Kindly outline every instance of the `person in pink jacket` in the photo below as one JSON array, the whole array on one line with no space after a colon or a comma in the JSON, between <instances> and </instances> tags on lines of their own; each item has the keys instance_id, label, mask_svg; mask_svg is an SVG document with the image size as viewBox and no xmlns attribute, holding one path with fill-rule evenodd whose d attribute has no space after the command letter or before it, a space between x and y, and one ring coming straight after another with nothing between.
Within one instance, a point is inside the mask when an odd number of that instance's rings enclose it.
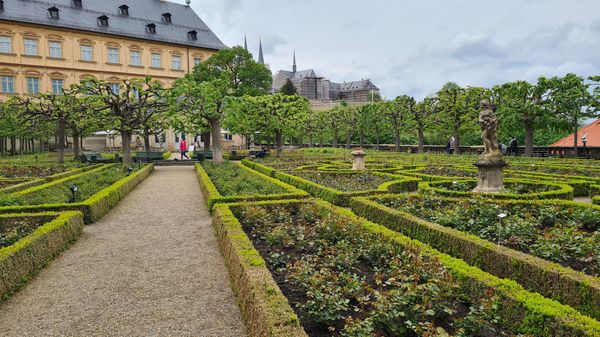
<instances>
[{"instance_id":1,"label":"person in pink jacket","mask_svg":"<svg viewBox=\"0 0 600 337\"><path fill-rule=\"evenodd\" d=\"M188 159L190 159L188 155L187 154L187 143L185 139L182 139L180 146L181 159L182 161L184 157Z\"/></svg>"}]
</instances>

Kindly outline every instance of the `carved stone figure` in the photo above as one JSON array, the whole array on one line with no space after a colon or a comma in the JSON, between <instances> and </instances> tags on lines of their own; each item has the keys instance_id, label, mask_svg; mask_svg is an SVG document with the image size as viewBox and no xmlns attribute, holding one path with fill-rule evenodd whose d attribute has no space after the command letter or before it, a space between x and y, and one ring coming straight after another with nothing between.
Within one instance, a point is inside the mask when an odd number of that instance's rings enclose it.
<instances>
[{"instance_id":1,"label":"carved stone figure","mask_svg":"<svg viewBox=\"0 0 600 337\"><path fill-rule=\"evenodd\" d=\"M499 146L497 138L498 124L498 120L496 115L492 109L488 100L482 100L481 103L482 110L479 116L479 121L482 131L482 137L484 145L484 150L481 155L480 159L488 161L496 161L501 160L502 156Z\"/></svg>"},{"instance_id":2,"label":"carved stone figure","mask_svg":"<svg viewBox=\"0 0 600 337\"><path fill-rule=\"evenodd\" d=\"M478 185L473 191L479 193L500 193L504 188L502 170L507 165L500 150L497 138L498 125L499 123L496 115L492 109L488 100L481 100L481 106L482 110L479 116L479 121L482 131L482 137L484 145L484 150L479 159L474 165L478 167L479 171L478 180Z\"/></svg>"}]
</instances>

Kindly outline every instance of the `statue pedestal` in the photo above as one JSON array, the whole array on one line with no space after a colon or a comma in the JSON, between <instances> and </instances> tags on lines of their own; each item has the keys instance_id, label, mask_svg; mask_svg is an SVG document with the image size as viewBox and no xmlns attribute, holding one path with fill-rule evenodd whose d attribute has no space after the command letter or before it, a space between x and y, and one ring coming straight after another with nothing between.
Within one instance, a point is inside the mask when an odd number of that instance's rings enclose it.
<instances>
[{"instance_id":1,"label":"statue pedestal","mask_svg":"<svg viewBox=\"0 0 600 337\"><path fill-rule=\"evenodd\" d=\"M504 188L503 179L502 169L508 165L501 157L496 159L490 160L479 159L474 165L479 168L478 181L478 186L472 191L478 193L500 193Z\"/></svg>"},{"instance_id":2,"label":"statue pedestal","mask_svg":"<svg viewBox=\"0 0 600 337\"><path fill-rule=\"evenodd\" d=\"M365 170L365 162L364 158L366 154L362 149L357 149L359 150L356 150L351 153L354 158L353 161L353 165L352 170Z\"/></svg>"}]
</instances>

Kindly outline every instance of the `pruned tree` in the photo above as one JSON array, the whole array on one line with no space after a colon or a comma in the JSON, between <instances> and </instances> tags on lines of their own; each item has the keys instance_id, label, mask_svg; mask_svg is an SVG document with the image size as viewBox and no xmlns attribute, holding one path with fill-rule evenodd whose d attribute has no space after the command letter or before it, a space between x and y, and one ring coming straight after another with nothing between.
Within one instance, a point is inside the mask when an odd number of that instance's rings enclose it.
<instances>
[{"instance_id":1,"label":"pruned tree","mask_svg":"<svg viewBox=\"0 0 600 337\"><path fill-rule=\"evenodd\" d=\"M422 101L418 102L415 106L410 108L410 115L411 121L414 125L417 132L418 144L418 153L424 153L425 137L425 129L430 127L433 121L433 117L438 113L438 109L437 100L431 97L425 97Z\"/></svg>"},{"instance_id":2,"label":"pruned tree","mask_svg":"<svg viewBox=\"0 0 600 337\"><path fill-rule=\"evenodd\" d=\"M78 92L85 95L92 101L91 105L96 112L106 113L106 117L102 124L107 129L113 129L119 131L121 136L123 149L123 163L127 164L132 161L131 150L132 137L134 133L141 133L154 122L158 115L163 114L167 109L167 104L164 94L164 90L161 84L150 77L142 79L126 79L121 82L118 91L111 86L107 81L94 79L85 79L78 88Z\"/></svg>"},{"instance_id":3,"label":"pruned tree","mask_svg":"<svg viewBox=\"0 0 600 337\"><path fill-rule=\"evenodd\" d=\"M296 88L290 79L287 79L284 85L280 88L279 92L283 94L284 95L292 96L297 94L297 90Z\"/></svg>"},{"instance_id":4,"label":"pruned tree","mask_svg":"<svg viewBox=\"0 0 600 337\"><path fill-rule=\"evenodd\" d=\"M525 156L533 156L534 139L535 131L541 122L547 122L547 118L551 111L551 92L552 86L550 81L544 77L540 77L535 85L524 81L520 81L510 82L494 87L493 91L496 98L497 112L505 129L523 128L525 133Z\"/></svg>"}]
</instances>

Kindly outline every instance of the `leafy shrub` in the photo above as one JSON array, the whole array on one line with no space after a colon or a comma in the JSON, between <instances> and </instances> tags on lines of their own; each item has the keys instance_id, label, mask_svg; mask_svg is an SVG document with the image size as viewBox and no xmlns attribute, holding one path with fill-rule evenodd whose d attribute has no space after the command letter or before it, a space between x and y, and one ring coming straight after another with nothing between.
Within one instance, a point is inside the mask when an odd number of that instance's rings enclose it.
<instances>
[{"instance_id":1,"label":"leafy shrub","mask_svg":"<svg viewBox=\"0 0 600 337\"><path fill-rule=\"evenodd\" d=\"M377 175L370 173L341 173L323 172L301 171L289 172L294 175L327 187L329 187L339 191L346 192L361 191L377 189L381 185L394 179L393 177Z\"/></svg>"},{"instance_id":2,"label":"leafy shrub","mask_svg":"<svg viewBox=\"0 0 600 337\"><path fill-rule=\"evenodd\" d=\"M540 204L514 203L476 199L445 199L432 196L400 195L396 198L375 199L381 204L438 224L470 233L487 240L567 266L594 276L600 275L600 209L588 209L565 205Z\"/></svg>"},{"instance_id":3,"label":"leafy shrub","mask_svg":"<svg viewBox=\"0 0 600 337\"><path fill-rule=\"evenodd\" d=\"M261 195L288 193L284 188L264 179L259 176L246 171L237 165L229 162L216 165L209 162L203 162L202 166L221 195L226 196Z\"/></svg>"},{"instance_id":4,"label":"leafy shrub","mask_svg":"<svg viewBox=\"0 0 600 337\"><path fill-rule=\"evenodd\" d=\"M459 291L459 282L436 259L421 256L417 249L408 249L384 239L381 235L363 231L359 223L331 212L325 211L312 204L281 204L265 206L246 206L233 210L244 229L262 255L281 288L297 311L308 334L314 336L501 336L507 334L501 328L496 317L495 298L491 292L478 303L467 303Z\"/></svg>"},{"instance_id":5,"label":"leafy shrub","mask_svg":"<svg viewBox=\"0 0 600 337\"><path fill-rule=\"evenodd\" d=\"M35 187L30 190L26 190L13 194L0 194L0 206L18 206L48 204L61 204L69 202L72 194L70 190L70 185L75 185L79 188L76 194L76 202L80 202L87 199L96 193L122 179L128 175L127 170L124 166L117 166L113 165L104 169L90 172L57 184L51 184L45 188L39 187ZM136 172L138 166L132 167Z\"/></svg>"}]
</instances>

